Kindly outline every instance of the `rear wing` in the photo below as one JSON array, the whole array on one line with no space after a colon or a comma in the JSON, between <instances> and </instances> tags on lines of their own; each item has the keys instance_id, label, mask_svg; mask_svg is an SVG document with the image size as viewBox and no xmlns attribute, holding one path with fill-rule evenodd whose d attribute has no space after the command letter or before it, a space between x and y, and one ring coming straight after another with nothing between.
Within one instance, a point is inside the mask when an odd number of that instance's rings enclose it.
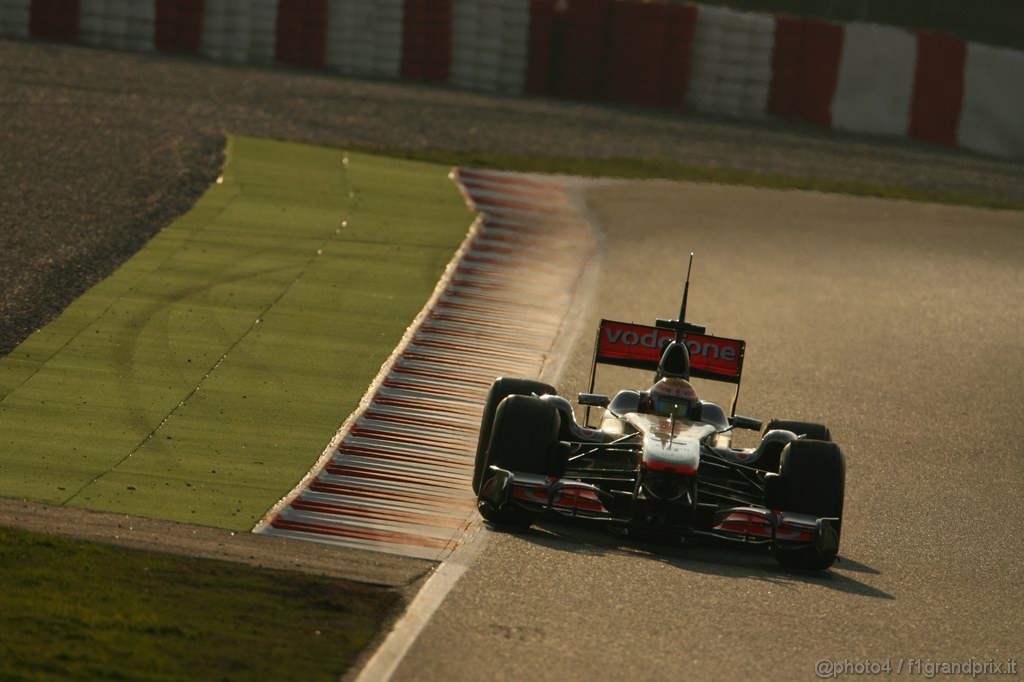
<instances>
[{"instance_id":1,"label":"rear wing","mask_svg":"<svg viewBox=\"0 0 1024 682\"><path fill-rule=\"evenodd\" d=\"M674 340L676 332L672 329L629 323L601 320L595 345L594 363L614 365L657 371L662 351L667 344ZM745 348L745 341L691 332L685 332L684 337L690 356L691 376L706 379L736 384L740 384Z\"/></svg>"},{"instance_id":2,"label":"rear wing","mask_svg":"<svg viewBox=\"0 0 1024 682\"><path fill-rule=\"evenodd\" d=\"M598 328L591 374L590 391L593 391L598 363L653 371L657 371L664 346L676 339L676 329L613 321L602 319ZM693 377L734 384L736 388L731 413L735 415L745 351L745 341L709 335L687 330L682 337L690 353L690 375Z\"/></svg>"}]
</instances>

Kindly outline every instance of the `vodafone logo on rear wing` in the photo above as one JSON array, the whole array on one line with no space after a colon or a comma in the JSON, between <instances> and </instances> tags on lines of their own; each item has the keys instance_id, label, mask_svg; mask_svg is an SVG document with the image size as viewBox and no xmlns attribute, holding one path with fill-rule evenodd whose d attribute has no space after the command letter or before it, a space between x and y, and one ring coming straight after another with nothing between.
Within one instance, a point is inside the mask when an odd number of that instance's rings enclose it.
<instances>
[{"instance_id":1,"label":"vodafone logo on rear wing","mask_svg":"<svg viewBox=\"0 0 1024 682\"><path fill-rule=\"evenodd\" d=\"M674 331L645 325L602 320L599 327L595 355L595 362L656 371L664 347L675 338ZM739 384L745 349L745 341L694 333L687 333L684 338L690 354L691 376Z\"/></svg>"}]
</instances>

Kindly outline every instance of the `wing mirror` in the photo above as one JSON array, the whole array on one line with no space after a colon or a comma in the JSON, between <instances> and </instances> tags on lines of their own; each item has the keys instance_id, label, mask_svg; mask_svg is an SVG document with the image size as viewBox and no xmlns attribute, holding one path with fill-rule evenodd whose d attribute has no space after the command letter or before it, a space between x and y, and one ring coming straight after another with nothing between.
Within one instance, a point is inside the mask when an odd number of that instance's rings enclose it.
<instances>
[{"instance_id":1,"label":"wing mirror","mask_svg":"<svg viewBox=\"0 0 1024 682\"><path fill-rule=\"evenodd\" d=\"M610 401L608 396L599 394L585 393L578 393L578 404L586 406L589 406L605 408L608 406Z\"/></svg>"},{"instance_id":2,"label":"wing mirror","mask_svg":"<svg viewBox=\"0 0 1024 682\"><path fill-rule=\"evenodd\" d=\"M732 428L738 428L757 431L760 431L762 427L762 421L757 419L737 415L729 418L730 424Z\"/></svg>"}]
</instances>

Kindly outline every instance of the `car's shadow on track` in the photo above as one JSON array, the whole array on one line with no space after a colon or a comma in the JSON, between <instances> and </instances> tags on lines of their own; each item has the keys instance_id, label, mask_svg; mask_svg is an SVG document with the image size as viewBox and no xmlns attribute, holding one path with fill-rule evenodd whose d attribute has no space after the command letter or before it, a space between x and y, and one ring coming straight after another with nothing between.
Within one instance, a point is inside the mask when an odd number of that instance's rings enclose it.
<instances>
[{"instance_id":1,"label":"car's shadow on track","mask_svg":"<svg viewBox=\"0 0 1024 682\"><path fill-rule=\"evenodd\" d=\"M779 565L766 547L740 546L726 541L704 540L692 545L678 546L640 541L620 536L589 524L558 520L545 520L526 531L507 531L490 526L491 532L508 533L553 550L596 556L618 554L664 563L682 570L725 577L752 578L774 584L799 584L818 585L849 594L894 601L895 596L866 584L852 577L849 573L879 575L881 571L841 555L831 569L824 571L799 571L787 569Z\"/></svg>"}]
</instances>

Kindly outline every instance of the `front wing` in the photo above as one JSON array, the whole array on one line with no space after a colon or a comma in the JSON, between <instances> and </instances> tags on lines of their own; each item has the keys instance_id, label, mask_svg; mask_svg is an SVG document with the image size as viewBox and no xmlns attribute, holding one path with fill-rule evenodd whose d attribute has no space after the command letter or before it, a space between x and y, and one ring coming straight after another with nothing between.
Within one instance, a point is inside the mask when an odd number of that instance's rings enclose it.
<instances>
[{"instance_id":1,"label":"front wing","mask_svg":"<svg viewBox=\"0 0 1024 682\"><path fill-rule=\"evenodd\" d=\"M553 513L568 517L629 524L631 519L615 515L612 510L621 506L622 500L616 500L614 494L586 482L510 471L491 466L492 475L481 491L480 501L500 509L510 504L537 513ZM707 536L750 544L771 544L789 549L813 546L822 551L834 551L838 546L837 518L819 518L811 515L780 511L754 506L740 506L716 511L712 525L706 529L692 529L687 533L696 536Z\"/></svg>"}]
</instances>

